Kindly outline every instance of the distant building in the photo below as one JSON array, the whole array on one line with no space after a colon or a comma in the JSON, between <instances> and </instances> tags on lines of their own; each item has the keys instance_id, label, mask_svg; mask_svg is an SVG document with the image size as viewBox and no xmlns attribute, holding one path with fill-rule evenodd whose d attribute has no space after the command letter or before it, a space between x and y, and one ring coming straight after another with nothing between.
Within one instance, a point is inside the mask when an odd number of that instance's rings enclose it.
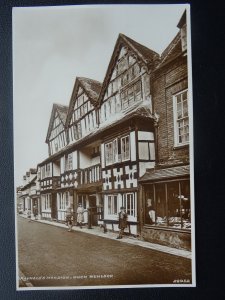
<instances>
[{"instance_id":1,"label":"distant building","mask_svg":"<svg viewBox=\"0 0 225 300\"><path fill-rule=\"evenodd\" d=\"M18 200L20 213L24 213L25 214L29 209L31 212L31 214L33 214L33 210L35 205L37 207L39 211L39 216L40 214L40 191L39 174L38 174L36 169L32 168L23 176L23 186L20 187L17 191Z\"/></svg>"}]
</instances>

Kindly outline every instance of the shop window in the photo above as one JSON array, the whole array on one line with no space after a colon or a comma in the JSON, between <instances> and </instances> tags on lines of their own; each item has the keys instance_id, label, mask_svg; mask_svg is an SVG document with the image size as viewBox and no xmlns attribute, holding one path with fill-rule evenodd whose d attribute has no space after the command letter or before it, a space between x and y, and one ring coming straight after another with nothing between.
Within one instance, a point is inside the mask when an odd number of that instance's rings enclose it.
<instances>
[{"instance_id":1,"label":"shop window","mask_svg":"<svg viewBox=\"0 0 225 300\"><path fill-rule=\"evenodd\" d=\"M155 224L156 216L156 212L155 214L156 207L154 197L154 192L153 185L150 185L146 187L145 192L146 197L145 206L145 223L148 224L152 225Z\"/></svg>"},{"instance_id":2,"label":"shop window","mask_svg":"<svg viewBox=\"0 0 225 300\"><path fill-rule=\"evenodd\" d=\"M109 195L107 196L108 206L108 215L117 215L117 195Z\"/></svg>"},{"instance_id":3,"label":"shop window","mask_svg":"<svg viewBox=\"0 0 225 300\"><path fill-rule=\"evenodd\" d=\"M175 145L180 145L187 144L189 141L189 126L188 105L188 91L186 90L174 95L174 120L175 126L174 130L175 136Z\"/></svg>"},{"instance_id":4,"label":"shop window","mask_svg":"<svg viewBox=\"0 0 225 300\"><path fill-rule=\"evenodd\" d=\"M145 186L145 224L153 225L158 226L164 226L176 229L191 229L191 221L190 198L190 182L187 180L183 180L181 181L177 181L165 183L157 184L150 184Z\"/></svg>"}]
</instances>

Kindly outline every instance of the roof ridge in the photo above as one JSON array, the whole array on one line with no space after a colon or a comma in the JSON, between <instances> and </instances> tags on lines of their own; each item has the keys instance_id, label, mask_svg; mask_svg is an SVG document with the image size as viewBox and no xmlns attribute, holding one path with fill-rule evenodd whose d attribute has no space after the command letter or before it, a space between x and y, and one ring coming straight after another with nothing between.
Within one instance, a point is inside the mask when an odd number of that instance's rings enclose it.
<instances>
[{"instance_id":1,"label":"roof ridge","mask_svg":"<svg viewBox=\"0 0 225 300\"><path fill-rule=\"evenodd\" d=\"M132 48L136 48L134 49L137 50L142 57L144 56L138 51L138 50L136 46L137 45L148 51L157 56L159 56L159 54L155 51L144 45L136 41L129 37L124 34L120 33L119 36L123 38L124 40L130 44L131 44ZM146 60L145 57L144 59Z\"/></svg>"},{"instance_id":2,"label":"roof ridge","mask_svg":"<svg viewBox=\"0 0 225 300\"><path fill-rule=\"evenodd\" d=\"M160 60L160 64L164 62L165 60L169 55L172 51L179 41L181 37L180 34L180 32L178 32L171 42L169 44L162 53L160 57L161 61Z\"/></svg>"}]
</instances>

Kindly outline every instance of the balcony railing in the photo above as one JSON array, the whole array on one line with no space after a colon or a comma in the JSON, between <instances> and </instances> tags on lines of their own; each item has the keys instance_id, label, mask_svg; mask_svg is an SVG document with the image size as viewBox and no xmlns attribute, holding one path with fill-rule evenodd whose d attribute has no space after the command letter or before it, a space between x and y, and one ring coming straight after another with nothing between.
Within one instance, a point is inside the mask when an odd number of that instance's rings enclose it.
<instances>
[{"instance_id":1,"label":"balcony railing","mask_svg":"<svg viewBox=\"0 0 225 300\"><path fill-rule=\"evenodd\" d=\"M92 166L88 168L82 169L80 171L80 184L86 184L98 182L101 180L101 169L100 164L98 164L93 166Z\"/></svg>"}]
</instances>

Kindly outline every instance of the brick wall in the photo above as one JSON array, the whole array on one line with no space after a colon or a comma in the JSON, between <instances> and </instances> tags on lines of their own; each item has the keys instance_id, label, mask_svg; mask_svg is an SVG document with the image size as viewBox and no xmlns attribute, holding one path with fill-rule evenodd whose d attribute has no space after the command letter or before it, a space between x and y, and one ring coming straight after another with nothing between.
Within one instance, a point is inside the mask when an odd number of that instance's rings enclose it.
<instances>
[{"instance_id":1,"label":"brick wall","mask_svg":"<svg viewBox=\"0 0 225 300\"><path fill-rule=\"evenodd\" d=\"M174 126L173 103L173 95L183 90L188 88L187 73L187 62L186 57L180 57L175 60L167 65L156 71L153 81L153 89L154 111L159 115L158 132L158 160L160 164L164 165L172 165L182 163L187 163L189 160L189 146L175 147L174 134Z\"/></svg>"}]
</instances>

